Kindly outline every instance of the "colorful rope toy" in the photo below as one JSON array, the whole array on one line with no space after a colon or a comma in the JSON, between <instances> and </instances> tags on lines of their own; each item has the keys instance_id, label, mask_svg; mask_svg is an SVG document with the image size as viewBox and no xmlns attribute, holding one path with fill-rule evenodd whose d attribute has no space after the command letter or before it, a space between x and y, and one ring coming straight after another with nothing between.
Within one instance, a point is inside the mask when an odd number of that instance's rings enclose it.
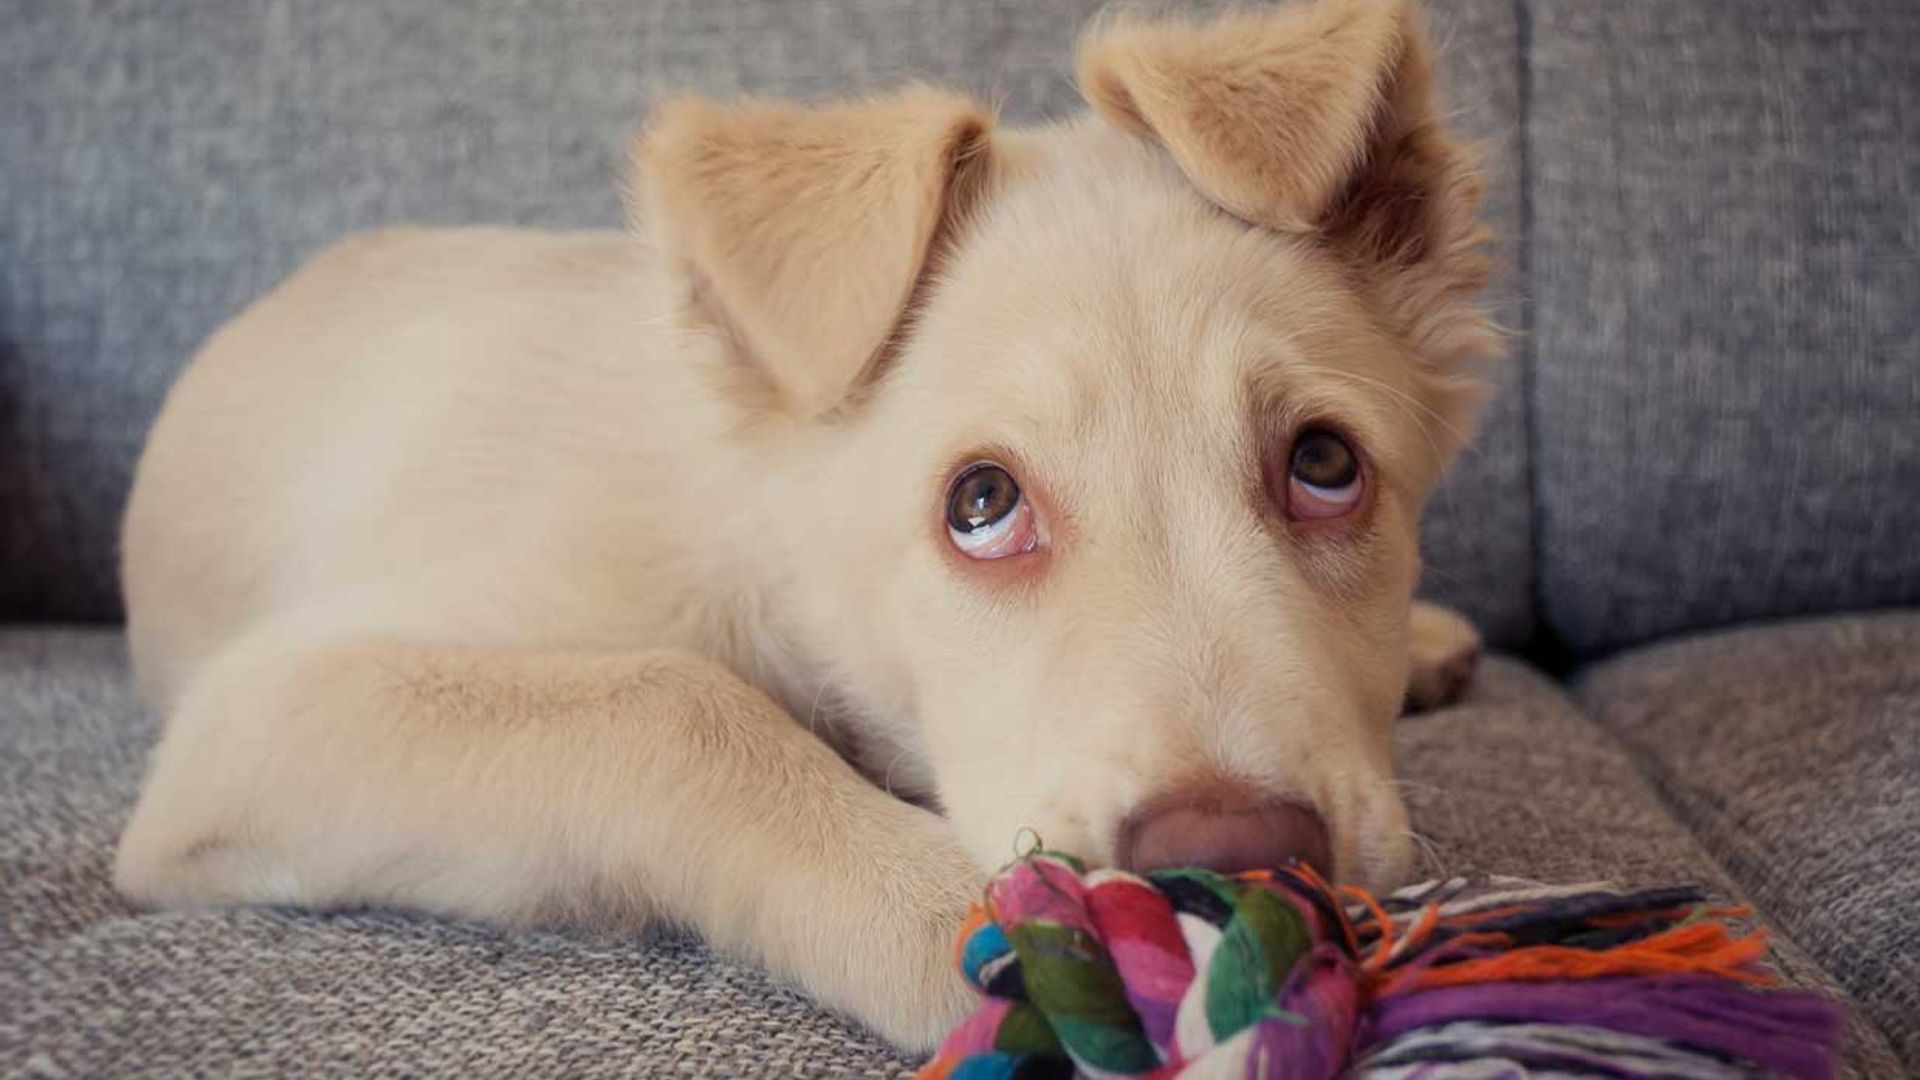
<instances>
[{"instance_id":1,"label":"colorful rope toy","mask_svg":"<svg viewBox=\"0 0 1920 1080\"><path fill-rule=\"evenodd\" d=\"M1349 1075L1390 1078L1671 1077L1710 1080L1772 1076L1829 1079L1844 1018L1840 1008L1811 994L1770 989L1762 932L1737 933L1726 922L1748 912L1707 906L1702 890L1682 887L1623 893L1603 885L1544 887L1511 879L1452 880L1413 887L1378 901L1355 889L1334 889L1307 867L1226 876L1202 870L1158 871L1143 877L1112 870L1088 871L1072 857L1039 851L1003 869L960 936L956 959L963 976L985 996L977 1011L948 1036L920 1080L1034 1080L1059 1076L1320 1080Z\"/></svg>"}]
</instances>

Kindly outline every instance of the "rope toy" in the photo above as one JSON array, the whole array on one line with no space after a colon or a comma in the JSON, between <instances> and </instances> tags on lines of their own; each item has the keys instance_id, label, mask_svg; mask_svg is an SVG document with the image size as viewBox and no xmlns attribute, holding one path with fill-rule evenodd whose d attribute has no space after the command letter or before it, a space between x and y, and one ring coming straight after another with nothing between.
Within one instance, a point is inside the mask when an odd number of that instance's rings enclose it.
<instances>
[{"instance_id":1,"label":"rope toy","mask_svg":"<svg viewBox=\"0 0 1920 1080\"><path fill-rule=\"evenodd\" d=\"M1457 879L1412 887L1379 901L1353 888L1336 890L1305 866L1228 876L1191 868L1136 875L1086 867L1070 856L1042 851L1023 857L997 875L960 935L955 958L963 977L984 996L976 1012L949 1035L919 1080L1038 1080L1059 1077L1238 1078L1328 1080L1337 1076L1499 1078L1524 1076L1673 1077L1708 1080L1777 1076L1829 1080L1844 1017L1839 1007L1811 994L1770 989L1763 932L1738 933L1725 921L1750 912L1707 905L1704 891L1686 886L1625 893L1604 885L1545 887L1513 879Z\"/></svg>"}]
</instances>

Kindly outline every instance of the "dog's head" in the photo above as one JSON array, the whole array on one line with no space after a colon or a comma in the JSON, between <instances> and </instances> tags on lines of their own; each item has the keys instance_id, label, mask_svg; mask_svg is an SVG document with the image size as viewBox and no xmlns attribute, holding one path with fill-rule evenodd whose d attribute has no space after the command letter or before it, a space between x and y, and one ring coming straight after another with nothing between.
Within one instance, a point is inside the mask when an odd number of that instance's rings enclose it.
<instances>
[{"instance_id":1,"label":"dog's head","mask_svg":"<svg viewBox=\"0 0 1920 1080\"><path fill-rule=\"evenodd\" d=\"M686 325L712 347L717 385L741 403L742 441L764 452L761 530L792 579L796 626L898 749L894 782L929 785L984 866L1005 861L1022 831L1103 862L1237 864L1304 854L1345 878L1379 884L1405 869L1405 813L1392 783L1388 733L1406 687L1408 610L1418 574L1417 523L1425 495L1470 428L1479 394L1468 365L1496 350L1496 335L1474 300L1486 276L1477 175L1431 103L1428 46L1415 14L1399 0L1323 0L1199 24L1111 22L1082 45L1079 80L1097 115L1056 127L1000 132L974 103L924 88L865 103L816 107L679 103L659 114L640 147L643 208L683 291Z\"/></svg>"}]
</instances>

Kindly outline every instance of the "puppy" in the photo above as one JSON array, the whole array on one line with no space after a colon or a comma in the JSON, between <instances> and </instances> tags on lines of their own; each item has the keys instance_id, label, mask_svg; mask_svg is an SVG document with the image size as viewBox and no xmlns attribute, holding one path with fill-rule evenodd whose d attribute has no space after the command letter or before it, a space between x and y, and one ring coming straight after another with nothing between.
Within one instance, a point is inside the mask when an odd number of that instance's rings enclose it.
<instances>
[{"instance_id":1,"label":"puppy","mask_svg":"<svg viewBox=\"0 0 1920 1080\"><path fill-rule=\"evenodd\" d=\"M214 336L174 389L146 448L126 519L124 577L137 678L166 725L117 859L118 887L146 905L394 905L501 923L686 924L908 1046L928 1047L969 1002L947 959L955 924L1023 833L1111 865L1249 867L1303 858L1344 879L1381 886L1404 872L1407 821L1390 778L1389 727L1409 689L1430 699L1458 680L1475 642L1458 618L1413 605L1420 506L1477 409L1473 366L1498 340L1475 298L1487 273L1475 170L1430 100L1429 45L1406 2L1327 0L1191 24L1114 21L1083 44L1078 77L1093 114L1059 125L1007 131L975 102L930 88L821 107L680 100L656 112L638 144L630 234L553 235L491 229L381 231L333 247Z\"/></svg>"}]
</instances>

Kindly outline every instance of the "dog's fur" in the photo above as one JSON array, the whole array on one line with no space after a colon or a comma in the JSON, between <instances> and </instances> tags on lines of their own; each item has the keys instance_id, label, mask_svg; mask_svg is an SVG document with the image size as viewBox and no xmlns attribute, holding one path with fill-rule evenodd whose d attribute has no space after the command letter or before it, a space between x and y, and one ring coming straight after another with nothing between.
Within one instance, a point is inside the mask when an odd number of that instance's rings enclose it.
<instances>
[{"instance_id":1,"label":"dog's fur","mask_svg":"<svg viewBox=\"0 0 1920 1080\"><path fill-rule=\"evenodd\" d=\"M830 107L680 101L657 112L639 143L633 235L547 235L492 229L381 232L337 245L218 333L173 391L144 456L126 524L124 573L137 674L168 725L118 857L119 886L148 904L400 905L505 923L572 919L627 929L664 917L762 962L905 1045L926 1046L966 1004L947 957L955 923L1022 830L1104 861L1129 810L1174 786L1214 776L1311 803L1330 823L1336 874L1376 885L1403 872L1407 824L1390 778L1389 726L1407 689L1431 699L1458 680L1474 639L1458 618L1413 605L1418 511L1477 407L1469 366L1497 343L1474 299L1486 275L1475 172L1429 101L1429 52L1415 15L1399 0L1325 0L1198 25L1112 21L1082 47L1080 81L1097 114L1061 126L1002 131L978 104L928 88ZM1047 526L1046 549L999 563L969 563L948 544L940 512L955 469L985 456L1013 466ZM1307 529L1275 512L1266 479L1306 423L1337 425L1362 450L1371 500L1353 520Z\"/></svg>"}]
</instances>

